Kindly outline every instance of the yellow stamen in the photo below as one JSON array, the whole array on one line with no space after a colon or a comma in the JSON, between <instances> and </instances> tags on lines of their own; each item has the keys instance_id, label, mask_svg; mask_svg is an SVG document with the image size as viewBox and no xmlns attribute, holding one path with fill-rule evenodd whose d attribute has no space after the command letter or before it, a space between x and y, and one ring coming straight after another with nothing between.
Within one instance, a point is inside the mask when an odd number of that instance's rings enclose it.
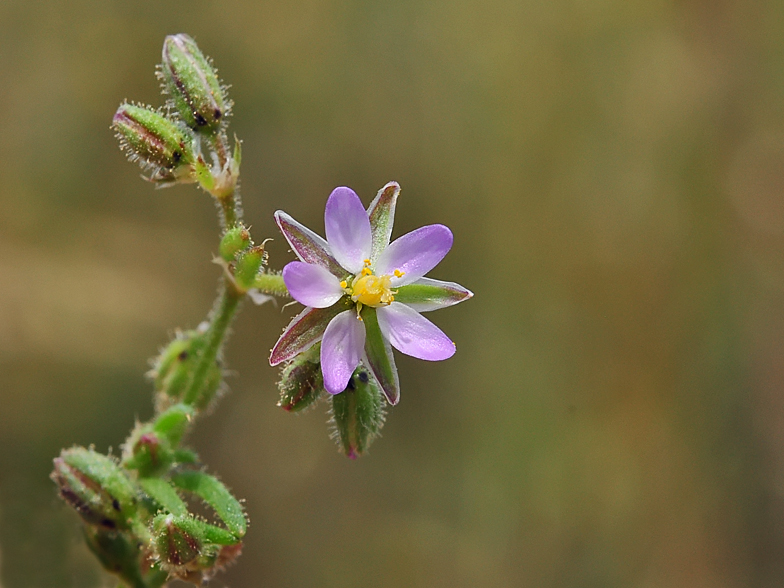
<instances>
[{"instance_id":1,"label":"yellow stamen","mask_svg":"<svg viewBox=\"0 0 784 588\"><path fill-rule=\"evenodd\" d=\"M367 276L372 275L372 271L367 267L364 267L361 272L361 273L363 276Z\"/></svg>"},{"instance_id":2,"label":"yellow stamen","mask_svg":"<svg viewBox=\"0 0 784 588\"><path fill-rule=\"evenodd\" d=\"M406 274L405 273L405 272L400 271L399 269L395 269L394 272L393 271L395 277L399 278Z\"/></svg>"},{"instance_id":3,"label":"yellow stamen","mask_svg":"<svg viewBox=\"0 0 784 588\"><path fill-rule=\"evenodd\" d=\"M347 281L344 280L340 282L340 286L341 288L346 289L348 286Z\"/></svg>"},{"instance_id":4,"label":"yellow stamen","mask_svg":"<svg viewBox=\"0 0 784 588\"><path fill-rule=\"evenodd\" d=\"M355 281L352 286L352 300L360 305L365 305L373 307L378 307L383 305L387 305L393 301L393 293L391 289L391 276L376 276L369 272Z\"/></svg>"},{"instance_id":5,"label":"yellow stamen","mask_svg":"<svg viewBox=\"0 0 784 588\"><path fill-rule=\"evenodd\" d=\"M364 265L369 267L371 263L371 260L369 259L364 259Z\"/></svg>"}]
</instances>

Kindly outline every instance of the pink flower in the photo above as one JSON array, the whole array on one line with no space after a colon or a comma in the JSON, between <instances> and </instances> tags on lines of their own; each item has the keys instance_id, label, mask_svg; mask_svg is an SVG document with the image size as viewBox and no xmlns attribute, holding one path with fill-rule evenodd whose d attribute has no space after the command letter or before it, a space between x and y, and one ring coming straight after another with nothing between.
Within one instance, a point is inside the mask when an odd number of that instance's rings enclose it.
<instances>
[{"instance_id":1,"label":"pink flower","mask_svg":"<svg viewBox=\"0 0 784 588\"><path fill-rule=\"evenodd\" d=\"M423 277L442 260L452 246L452 232L444 225L431 225L419 228L390 243L395 208L400 187L391 181L379 193L366 211L356 193L347 187L336 188L329 197L325 211L326 241L282 211L274 213L278 226L300 260L289 263L283 270L284 281L292 297L306 307L287 327L271 352L270 362L273 366L290 359L321 341L320 361L326 390L336 395L345 389L354 370L362 361L373 372L390 404L396 404L400 398L399 382L391 347L410 356L431 361L445 360L455 353L455 345L442 331L420 313L454 305L474 295L458 284Z\"/></svg>"}]
</instances>

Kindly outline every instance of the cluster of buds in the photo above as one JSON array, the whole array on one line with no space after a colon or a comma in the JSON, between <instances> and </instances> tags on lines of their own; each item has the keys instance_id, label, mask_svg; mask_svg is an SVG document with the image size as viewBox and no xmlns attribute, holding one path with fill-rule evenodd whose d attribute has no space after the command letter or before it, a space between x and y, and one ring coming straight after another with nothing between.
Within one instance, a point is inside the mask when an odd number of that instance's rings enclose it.
<instances>
[{"instance_id":1,"label":"cluster of buds","mask_svg":"<svg viewBox=\"0 0 784 588\"><path fill-rule=\"evenodd\" d=\"M183 34L166 37L162 54L163 60L158 72L164 92L170 97L164 110L126 102L121 105L114 116L112 124L122 147L133 161L137 161L149 174L148 179L161 187L195 182L219 199L233 192L236 187L240 161L239 143L235 144L234 153L229 157L225 129L225 121L231 110L231 103L211 61L203 55L192 38ZM203 153L203 146L211 151L207 159Z\"/></svg>"},{"instance_id":2,"label":"cluster of buds","mask_svg":"<svg viewBox=\"0 0 784 588\"><path fill-rule=\"evenodd\" d=\"M64 450L54 461L53 479L63 500L81 516L86 542L106 570L118 576L124 586L136 588L159 588L175 577L199 585L239 556L247 526L245 511L239 502L219 480L204 471L197 454L183 443L196 416L208 410L224 389L221 347L230 314L215 312L200 328L178 333L154 360L150 376L154 386L155 416L149 422L137 424L124 443L120 458L79 447ZM158 186L196 182L220 202L226 231L220 250L233 285L231 305L252 288L266 258L262 247L254 246L246 229L237 224L240 208L235 193L240 161L239 142L231 153L224 130L231 105L211 63L187 34L166 37L159 75L169 102L164 110L128 103L121 104L111 124L131 159L139 162ZM193 514L189 502L205 503L214 514L213 522Z\"/></svg>"}]
</instances>

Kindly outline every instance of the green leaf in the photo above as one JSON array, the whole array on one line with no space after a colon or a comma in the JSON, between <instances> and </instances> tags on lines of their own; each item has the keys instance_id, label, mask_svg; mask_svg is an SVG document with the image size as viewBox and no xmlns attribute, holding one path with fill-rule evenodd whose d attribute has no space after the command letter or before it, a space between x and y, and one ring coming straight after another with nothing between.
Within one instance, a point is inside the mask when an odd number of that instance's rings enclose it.
<instances>
[{"instance_id":1,"label":"green leaf","mask_svg":"<svg viewBox=\"0 0 784 588\"><path fill-rule=\"evenodd\" d=\"M159 478L141 478L138 482L142 489L160 506L176 516L188 516L187 507L175 490L167 481Z\"/></svg>"},{"instance_id":2,"label":"green leaf","mask_svg":"<svg viewBox=\"0 0 784 588\"><path fill-rule=\"evenodd\" d=\"M172 476L172 482L175 486L193 493L201 498L211 507L226 526L236 537L241 538L246 532L247 523L242 506L218 479L201 471L183 471Z\"/></svg>"}]
</instances>

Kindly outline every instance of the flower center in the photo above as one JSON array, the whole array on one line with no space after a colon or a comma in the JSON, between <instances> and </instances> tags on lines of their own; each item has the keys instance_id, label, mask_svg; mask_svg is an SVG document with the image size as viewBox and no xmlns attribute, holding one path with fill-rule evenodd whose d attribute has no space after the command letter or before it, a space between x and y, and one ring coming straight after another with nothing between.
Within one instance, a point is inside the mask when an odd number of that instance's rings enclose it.
<instances>
[{"instance_id":1,"label":"flower center","mask_svg":"<svg viewBox=\"0 0 784 588\"><path fill-rule=\"evenodd\" d=\"M358 312L363 306L377 307L387 305L394 301L394 295L396 292L391 289L391 275L375 276L370 268L370 260L367 259L361 272L354 277L350 285L345 281L341 282L341 286L356 304ZM404 274L399 270L394 270L394 277L400 277Z\"/></svg>"},{"instance_id":2,"label":"flower center","mask_svg":"<svg viewBox=\"0 0 784 588\"><path fill-rule=\"evenodd\" d=\"M381 276L370 274L359 277L352 283L352 300L363 305L374 307L378 307L382 305L387 305L394 300L394 294L391 289L391 277L387 275Z\"/></svg>"}]
</instances>

